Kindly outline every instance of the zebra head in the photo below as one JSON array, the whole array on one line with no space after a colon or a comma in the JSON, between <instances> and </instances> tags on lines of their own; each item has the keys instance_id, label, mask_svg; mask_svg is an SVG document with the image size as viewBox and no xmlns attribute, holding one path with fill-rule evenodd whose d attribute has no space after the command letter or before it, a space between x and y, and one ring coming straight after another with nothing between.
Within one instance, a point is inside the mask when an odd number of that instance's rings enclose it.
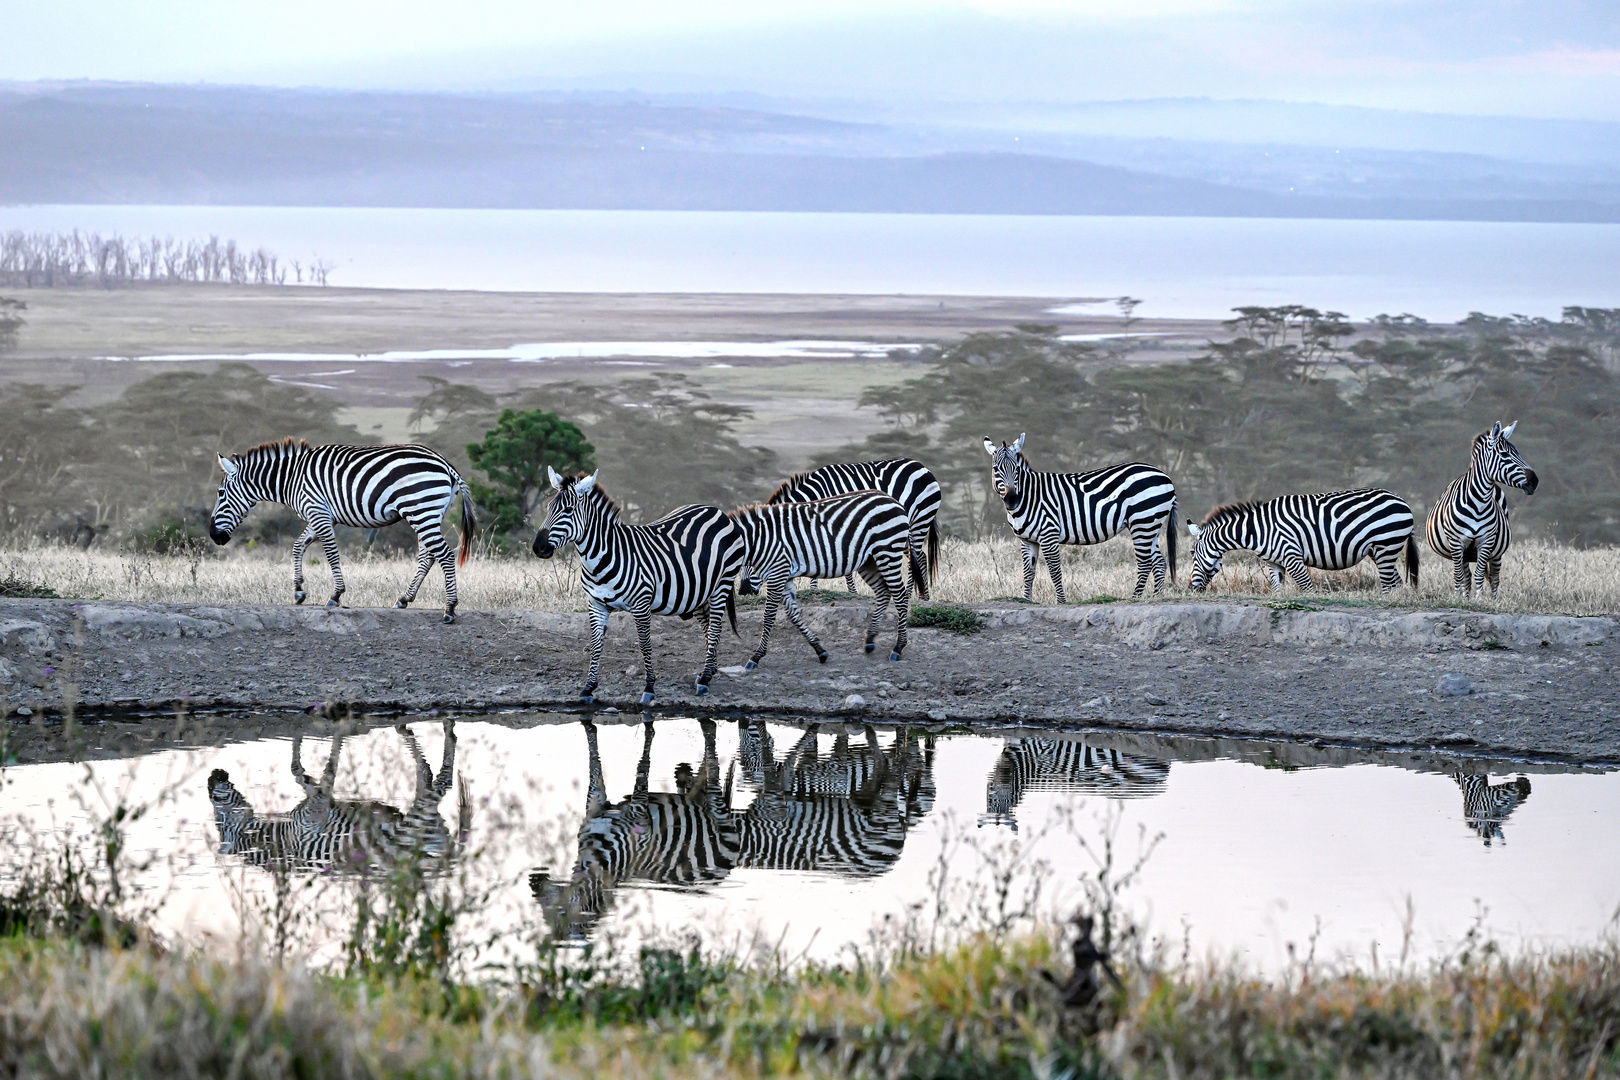
<instances>
[{"instance_id":1,"label":"zebra head","mask_svg":"<svg viewBox=\"0 0 1620 1080\"><path fill-rule=\"evenodd\" d=\"M581 511L581 499L595 489L597 472L583 478L563 477L548 465L548 476L555 492L548 509L545 521L533 540L533 552L541 558L549 558L570 543L575 543L584 535L585 521Z\"/></svg>"},{"instance_id":2,"label":"zebra head","mask_svg":"<svg viewBox=\"0 0 1620 1080\"><path fill-rule=\"evenodd\" d=\"M1211 530L1189 521L1186 526L1195 542L1193 557L1194 566L1189 581L1189 588L1196 592L1205 592L1213 577L1221 571L1224 551L1219 550Z\"/></svg>"},{"instance_id":3,"label":"zebra head","mask_svg":"<svg viewBox=\"0 0 1620 1080\"><path fill-rule=\"evenodd\" d=\"M257 818L254 809L233 785L226 770L215 768L206 782L219 834L219 853L227 855L243 853L244 829Z\"/></svg>"},{"instance_id":4,"label":"zebra head","mask_svg":"<svg viewBox=\"0 0 1620 1080\"><path fill-rule=\"evenodd\" d=\"M229 542L233 533L258 500L250 494L245 480L243 464L238 457L219 455L218 460L223 476L210 522L210 537L218 545L224 545Z\"/></svg>"},{"instance_id":5,"label":"zebra head","mask_svg":"<svg viewBox=\"0 0 1620 1080\"><path fill-rule=\"evenodd\" d=\"M1494 483L1516 487L1528 494L1533 494L1539 483L1537 475L1529 466L1510 440L1517 426L1517 420L1505 428L1498 420L1491 430L1476 437L1473 455L1475 465L1487 479Z\"/></svg>"},{"instance_id":6,"label":"zebra head","mask_svg":"<svg viewBox=\"0 0 1620 1080\"><path fill-rule=\"evenodd\" d=\"M1005 504L1011 506L1018 500L1023 474L1027 467L1023 460L1021 452L1027 437L1027 433L1021 433L1017 440L1010 445L1004 442L999 447L988 437L984 437L983 444L992 461L992 473L994 488Z\"/></svg>"}]
</instances>

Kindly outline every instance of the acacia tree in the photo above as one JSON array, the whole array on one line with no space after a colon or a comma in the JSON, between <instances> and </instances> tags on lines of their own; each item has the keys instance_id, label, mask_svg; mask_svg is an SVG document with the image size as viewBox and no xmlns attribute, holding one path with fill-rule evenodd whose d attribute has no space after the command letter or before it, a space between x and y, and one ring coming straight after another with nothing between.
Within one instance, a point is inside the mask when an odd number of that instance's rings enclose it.
<instances>
[{"instance_id":1,"label":"acacia tree","mask_svg":"<svg viewBox=\"0 0 1620 1080\"><path fill-rule=\"evenodd\" d=\"M553 413L536 410L522 411L503 410L494 428L486 433L482 442L468 445L467 452L472 462L490 477L491 485L470 483L475 499L492 518L491 529L497 535L509 533L526 525L533 510L549 490L548 467L565 474L595 469L594 449L577 426Z\"/></svg>"}]
</instances>

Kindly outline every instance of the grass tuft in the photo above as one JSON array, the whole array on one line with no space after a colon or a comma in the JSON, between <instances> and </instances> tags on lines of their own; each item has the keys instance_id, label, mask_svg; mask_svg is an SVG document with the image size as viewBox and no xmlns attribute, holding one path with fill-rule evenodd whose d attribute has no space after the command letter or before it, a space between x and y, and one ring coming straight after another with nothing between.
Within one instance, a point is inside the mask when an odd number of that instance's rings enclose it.
<instances>
[{"instance_id":1,"label":"grass tuft","mask_svg":"<svg viewBox=\"0 0 1620 1080\"><path fill-rule=\"evenodd\" d=\"M0 579L0 597L11 598L30 598L61 599L60 594L46 585L17 576L16 570L11 570L4 579Z\"/></svg>"},{"instance_id":2,"label":"grass tuft","mask_svg":"<svg viewBox=\"0 0 1620 1080\"><path fill-rule=\"evenodd\" d=\"M915 605L910 608L908 626L915 628L936 628L960 634L976 633L984 627L985 621L981 615L967 608L949 605Z\"/></svg>"}]
</instances>

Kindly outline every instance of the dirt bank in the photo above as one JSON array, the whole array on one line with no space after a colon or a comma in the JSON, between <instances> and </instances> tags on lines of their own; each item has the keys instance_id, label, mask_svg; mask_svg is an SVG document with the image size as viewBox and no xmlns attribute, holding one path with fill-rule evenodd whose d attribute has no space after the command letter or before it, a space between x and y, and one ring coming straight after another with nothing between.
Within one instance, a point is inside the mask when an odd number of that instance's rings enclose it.
<instances>
[{"instance_id":1,"label":"dirt bank","mask_svg":"<svg viewBox=\"0 0 1620 1080\"><path fill-rule=\"evenodd\" d=\"M761 670L741 671L757 637L759 613L740 613L741 641L726 635L713 694L699 699L691 684L704 644L696 623L655 620L660 712L757 712L975 724L1055 723L1148 732L1313 740L1348 746L1435 747L1466 753L1582 761L1620 761L1620 619L1451 612L1292 610L1240 603L978 607L987 625L975 635L916 629L903 662L886 661L893 628L884 629L876 657L860 651L864 601L842 601L808 609L812 624L833 656L824 667L785 624ZM69 699L83 715L188 710L279 712L328 709L417 712L433 709L539 709L574 706L586 665L586 616L539 612L467 613L447 628L431 610L160 606L77 601L0 600L0 703L15 722L58 714ZM639 655L629 620L614 616L597 709L635 710L641 685Z\"/></svg>"}]
</instances>

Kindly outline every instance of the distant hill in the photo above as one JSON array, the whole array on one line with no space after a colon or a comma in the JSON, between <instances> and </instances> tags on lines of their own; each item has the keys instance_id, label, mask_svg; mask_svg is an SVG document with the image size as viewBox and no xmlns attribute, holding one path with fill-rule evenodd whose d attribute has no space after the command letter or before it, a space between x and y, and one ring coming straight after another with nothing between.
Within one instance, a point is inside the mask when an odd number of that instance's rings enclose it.
<instances>
[{"instance_id":1,"label":"distant hill","mask_svg":"<svg viewBox=\"0 0 1620 1080\"><path fill-rule=\"evenodd\" d=\"M1537 166L1469 154L1325 149L1065 133L1053 124L1011 147L1007 127L876 123L716 105L625 100L276 90L262 88L69 84L0 87L0 203L124 203L1240 216L1620 222L1620 176L1601 166Z\"/></svg>"}]
</instances>

